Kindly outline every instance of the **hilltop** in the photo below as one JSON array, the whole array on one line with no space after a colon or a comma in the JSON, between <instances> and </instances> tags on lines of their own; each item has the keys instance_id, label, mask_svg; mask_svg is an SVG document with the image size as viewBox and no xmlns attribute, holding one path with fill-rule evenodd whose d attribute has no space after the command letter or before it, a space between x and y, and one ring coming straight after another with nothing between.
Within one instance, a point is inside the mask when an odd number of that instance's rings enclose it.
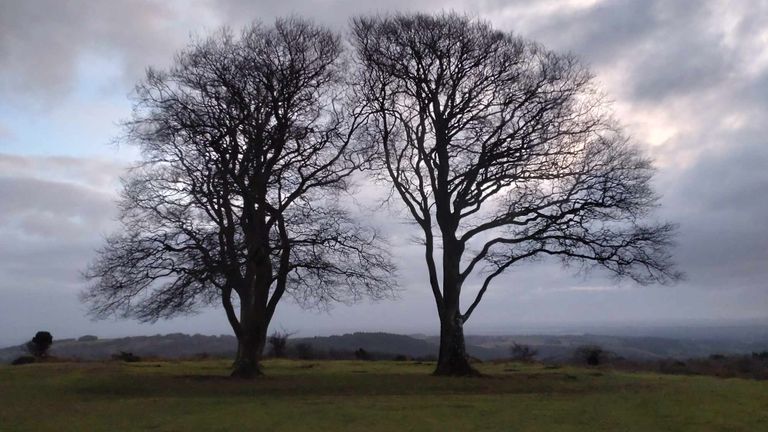
<instances>
[{"instance_id":1,"label":"hilltop","mask_svg":"<svg viewBox=\"0 0 768 432\"><path fill-rule=\"evenodd\" d=\"M509 357L509 347L514 343L530 345L539 352L538 359L555 361L568 359L577 347L583 345L598 345L626 359L647 360L666 358L689 358L704 357L714 354L739 354L768 350L768 341L763 339L748 341L728 339L680 339L657 337L619 336L585 334L574 335L467 336L467 347L469 354L481 360L489 360ZM232 357L236 349L236 341L233 336L225 335L213 336L172 333L174 334L103 339L87 336L76 339L55 340L50 353L56 357L87 360L104 360L121 351L130 352L143 357L153 357L173 359L188 358L203 355L215 357ZM289 339L289 347L308 343L316 353L326 353L331 351L350 353L360 348L385 359L400 355L416 358L426 358L437 355L439 338L435 336L415 335L411 336L380 332L376 333L357 332L343 335ZM0 349L0 363L7 363L25 352L23 346Z\"/></svg>"}]
</instances>

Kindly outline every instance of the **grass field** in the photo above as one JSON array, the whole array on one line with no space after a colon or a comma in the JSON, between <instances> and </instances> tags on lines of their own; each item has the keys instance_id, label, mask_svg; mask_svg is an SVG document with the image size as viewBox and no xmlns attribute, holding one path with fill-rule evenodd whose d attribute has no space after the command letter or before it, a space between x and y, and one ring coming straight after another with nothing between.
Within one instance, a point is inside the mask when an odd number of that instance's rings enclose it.
<instances>
[{"instance_id":1,"label":"grass field","mask_svg":"<svg viewBox=\"0 0 768 432\"><path fill-rule=\"evenodd\" d=\"M17 366L0 366L0 432L27 431L457 431L768 431L768 381L658 375L571 368L549 369L539 365L501 364L479 364L486 376L479 378L441 378L430 376L433 365L407 362L295 361L266 361L267 376L254 382L238 382L227 379L227 361L140 363L58 363Z\"/></svg>"}]
</instances>

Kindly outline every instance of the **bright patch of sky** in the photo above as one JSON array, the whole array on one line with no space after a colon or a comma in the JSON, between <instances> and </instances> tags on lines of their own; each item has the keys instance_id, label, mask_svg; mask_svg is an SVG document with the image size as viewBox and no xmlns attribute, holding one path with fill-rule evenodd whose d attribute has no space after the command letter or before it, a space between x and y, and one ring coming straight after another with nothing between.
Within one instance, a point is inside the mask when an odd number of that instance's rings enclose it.
<instances>
[{"instance_id":1,"label":"bright patch of sky","mask_svg":"<svg viewBox=\"0 0 768 432\"><path fill-rule=\"evenodd\" d=\"M0 104L0 116L3 122L7 139L0 141L0 152L31 156L67 155L74 157L96 157L126 161L135 160L137 156L136 150L129 146L115 146L114 141L121 132L119 122L130 117L131 103L128 97L132 86L126 85L120 59L83 53L78 60L72 90L61 98L35 100L30 103Z\"/></svg>"}]
</instances>

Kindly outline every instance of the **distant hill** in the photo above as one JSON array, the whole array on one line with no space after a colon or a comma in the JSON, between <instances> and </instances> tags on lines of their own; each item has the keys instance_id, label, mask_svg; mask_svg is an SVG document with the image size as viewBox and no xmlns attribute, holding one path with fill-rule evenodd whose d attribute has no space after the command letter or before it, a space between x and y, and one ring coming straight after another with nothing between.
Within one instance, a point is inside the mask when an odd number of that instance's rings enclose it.
<instances>
[{"instance_id":1,"label":"distant hill","mask_svg":"<svg viewBox=\"0 0 768 432\"><path fill-rule=\"evenodd\" d=\"M561 360L570 358L577 347L584 345L597 345L622 357L637 360L648 360L666 358L682 359L707 357L712 354L739 354L768 350L768 339L745 341L729 339L681 339L645 336L641 337L586 334L578 335L480 336L467 336L467 345L495 350L506 349L514 343L530 345L539 351L538 358L546 360ZM437 343L438 338L434 337L427 340Z\"/></svg>"},{"instance_id":2,"label":"distant hill","mask_svg":"<svg viewBox=\"0 0 768 432\"><path fill-rule=\"evenodd\" d=\"M139 356L148 356L168 358L179 358L190 357L204 353L216 356L233 356L237 347L236 340L233 336L225 335L218 336L190 335L178 333L164 335L142 336L91 340L92 337L79 338L86 340L70 339L55 340L50 352L51 355L64 358L73 358L85 360L102 360L111 358L111 355L121 351L130 352ZM8 362L19 356L27 353L22 345L0 349L0 362Z\"/></svg>"},{"instance_id":3,"label":"distant hill","mask_svg":"<svg viewBox=\"0 0 768 432\"><path fill-rule=\"evenodd\" d=\"M664 358L686 358L705 357L711 354L737 354L768 350L768 340L744 341L721 339L678 339L655 337L639 337L596 335L580 335L476 336L467 336L467 349L469 354L482 360L488 360L509 357L509 347L514 343L529 345L539 351L538 359L556 361L570 358L575 348L581 345L596 344L625 358L641 360ZM232 336L226 335L216 336L176 334L102 339L87 337L73 339L55 340L50 354L58 357L88 360L104 360L121 351L130 352L141 357L187 358L202 354L230 357L236 352L236 339ZM382 358L404 355L411 357L422 357L437 356L439 340L436 336L410 336L387 333L358 333L321 337L289 339L289 347L302 343L310 344L314 350L321 352L336 351L349 353L361 348ZM0 349L0 363L7 363L26 352L22 346Z\"/></svg>"},{"instance_id":4,"label":"distant hill","mask_svg":"<svg viewBox=\"0 0 768 432\"><path fill-rule=\"evenodd\" d=\"M356 332L356 333L323 337L301 338L292 339L291 344L308 343L315 349L324 350L353 351L361 348L369 352L395 355L400 354L416 357L435 356L438 351L438 346L431 342L403 335L379 332L373 333Z\"/></svg>"}]
</instances>

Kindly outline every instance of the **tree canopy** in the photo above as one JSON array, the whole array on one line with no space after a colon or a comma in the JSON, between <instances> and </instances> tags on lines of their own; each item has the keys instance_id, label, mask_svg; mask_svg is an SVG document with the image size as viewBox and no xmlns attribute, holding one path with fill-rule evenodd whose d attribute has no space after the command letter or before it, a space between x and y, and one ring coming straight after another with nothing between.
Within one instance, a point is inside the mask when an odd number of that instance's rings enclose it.
<instances>
[{"instance_id":1,"label":"tree canopy","mask_svg":"<svg viewBox=\"0 0 768 432\"><path fill-rule=\"evenodd\" d=\"M536 43L492 28L488 23L452 13L433 15L416 14L357 18L353 24L353 40L360 68L356 85L370 112L366 125L369 141L379 146L380 177L390 185L421 230L430 285L441 316L442 338L438 373L471 373L463 347L462 324L469 319L494 279L517 263L543 256L555 256L566 262L602 266L618 277L628 277L640 283L663 282L678 278L668 251L675 229L674 224L654 222L647 217L658 201L650 185L653 169L650 160L624 135L594 83L592 75L573 56L555 53ZM466 310L459 307L463 286L474 275L481 275L479 285Z\"/></svg>"},{"instance_id":2,"label":"tree canopy","mask_svg":"<svg viewBox=\"0 0 768 432\"><path fill-rule=\"evenodd\" d=\"M376 230L358 223L339 202L339 194L349 188L351 175L368 164L372 152L352 139L362 116L348 102L345 65L339 36L300 18L277 20L273 26L251 25L237 37L226 28L179 53L169 70L150 69L135 91L134 117L125 124L127 142L140 147L143 157L125 179L120 207L123 230L110 238L86 274L95 281L85 295L97 317L116 313L148 321L194 311L200 306L220 301L241 344L239 355L249 351L242 374L251 375L266 338L267 327L282 296L287 292L307 305L370 296L379 297L391 291L391 263Z\"/></svg>"}]
</instances>

